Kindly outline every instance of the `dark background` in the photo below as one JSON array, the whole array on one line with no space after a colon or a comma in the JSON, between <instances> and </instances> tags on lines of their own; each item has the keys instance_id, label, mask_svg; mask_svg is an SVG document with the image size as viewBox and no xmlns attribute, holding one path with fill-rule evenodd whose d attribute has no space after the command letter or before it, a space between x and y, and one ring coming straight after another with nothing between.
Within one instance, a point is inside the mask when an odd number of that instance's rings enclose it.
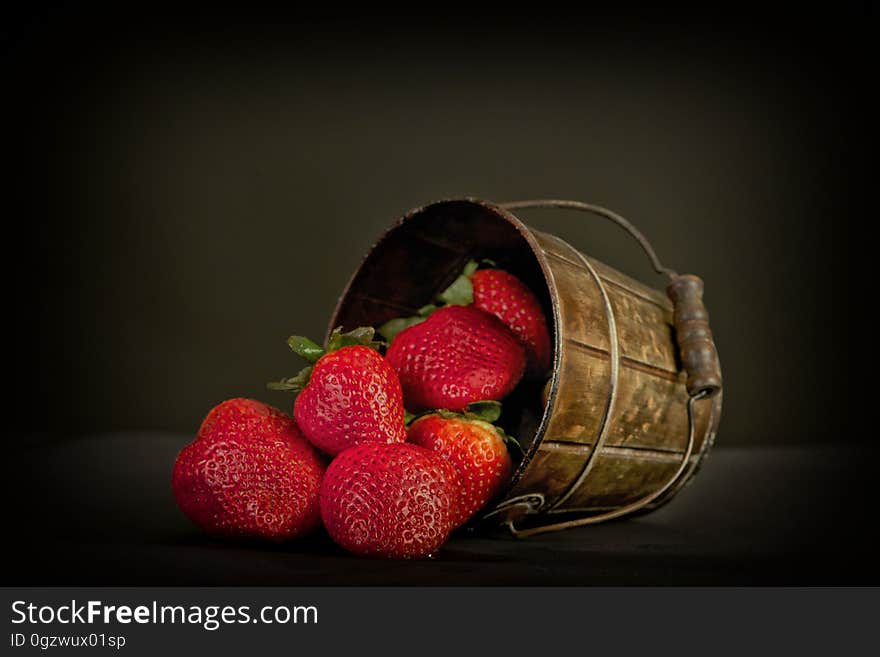
<instances>
[{"instance_id":1,"label":"dark background","mask_svg":"<svg viewBox=\"0 0 880 657\"><path fill-rule=\"evenodd\" d=\"M320 337L346 280L383 229L410 208L441 198L470 195L498 201L539 197L571 198L605 204L633 220L653 242L666 265L701 275L726 378L722 445L836 441L833 395L843 359L832 319L838 312L835 226L860 210L852 193L862 177L855 140L867 115L867 11L843 5L834 14L656 11L575 15L479 14L456 8L424 18L395 15L334 19L257 6L235 12L221 7L173 8L134 4L121 13L108 7L44 6L7 23L6 123L13 145L7 247L23 258L14 270L17 388L27 431L72 434L134 429L193 431L209 407L229 396L253 396L287 405L286 396L265 391L264 382L300 368L283 341L292 332ZM532 210L520 216L623 271L660 286L637 247L618 229L578 214Z\"/></svg>"},{"instance_id":2,"label":"dark background","mask_svg":"<svg viewBox=\"0 0 880 657\"><path fill-rule=\"evenodd\" d=\"M868 151L874 17L866 5L839 3L823 13L712 5L712 11L633 8L565 15L550 6L490 13L452 5L430 8L432 15L320 15L251 3L246 8L133 3L125 6L45 4L9 13L2 35L7 168L3 213L8 386L6 499L14 501L6 523L16 535L4 582L24 583L829 583L877 581L862 539L873 432L850 427L853 355L839 326L853 317L846 295L855 269L839 238L867 217ZM347 558L322 539L292 552L208 542L175 510L167 483L172 461L210 407L229 396L253 396L284 406L289 400L264 388L265 381L296 372L300 364L283 343L292 332L321 337L339 292L379 233L413 206L466 194L498 201L540 197L584 199L616 209L645 231L667 266L702 275L725 378L725 400L715 463L669 507L644 518L530 540L526 549L494 540L453 540L442 564L376 565ZM520 216L626 273L659 286L639 249L615 227L562 211L523 211Z\"/></svg>"}]
</instances>

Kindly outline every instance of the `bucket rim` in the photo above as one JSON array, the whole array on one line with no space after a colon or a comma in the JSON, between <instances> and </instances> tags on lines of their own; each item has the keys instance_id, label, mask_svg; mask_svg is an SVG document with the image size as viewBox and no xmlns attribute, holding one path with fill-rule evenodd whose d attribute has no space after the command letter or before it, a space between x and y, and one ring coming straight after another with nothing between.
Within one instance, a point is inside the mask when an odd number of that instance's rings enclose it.
<instances>
[{"instance_id":1,"label":"bucket rim","mask_svg":"<svg viewBox=\"0 0 880 657\"><path fill-rule=\"evenodd\" d=\"M540 421L527 448L523 449L523 456L503 490L499 492L495 499L502 500L513 490L529 466L543 441L558 394L561 359L562 355L560 326L561 318L557 289L546 257L532 230L514 214L497 203L476 197L454 197L441 199L413 208L386 228L372 244L348 280L337 300L325 336L325 341L335 327L344 302L348 297L355 281L376 249L394 233L407 223L428 210L447 204L470 204L490 213L512 226L526 243L539 267L550 302L552 322L549 328L552 334L553 352L553 366Z\"/></svg>"}]
</instances>

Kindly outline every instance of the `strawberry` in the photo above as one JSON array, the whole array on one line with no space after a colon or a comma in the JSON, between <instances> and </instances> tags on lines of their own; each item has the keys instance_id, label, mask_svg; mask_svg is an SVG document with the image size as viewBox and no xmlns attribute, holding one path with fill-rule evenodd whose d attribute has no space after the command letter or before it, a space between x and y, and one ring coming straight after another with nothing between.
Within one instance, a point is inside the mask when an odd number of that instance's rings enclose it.
<instances>
[{"instance_id":1,"label":"strawberry","mask_svg":"<svg viewBox=\"0 0 880 657\"><path fill-rule=\"evenodd\" d=\"M332 333L326 350L301 336L293 336L287 341L294 351L313 363L314 367L307 367L295 377L270 385L270 388L298 392L294 405L294 416L304 435L317 447L328 454L335 455L349 447L367 442L396 443L405 441L404 409L401 385L396 373L376 350L379 343L372 341L373 329L357 329L345 335L338 329Z\"/></svg>"},{"instance_id":2,"label":"strawberry","mask_svg":"<svg viewBox=\"0 0 880 657\"><path fill-rule=\"evenodd\" d=\"M512 391L522 377L526 361L525 350L522 344L499 319L473 306L450 305L433 311L426 319L399 332L387 350L386 359L399 376L407 408L414 410L445 409L455 411L464 409L469 403L484 400L500 400Z\"/></svg>"},{"instance_id":3,"label":"strawberry","mask_svg":"<svg viewBox=\"0 0 880 657\"><path fill-rule=\"evenodd\" d=\"M324 465L314 448L306 441L291 418L275 408L250 399L231 399L215 407L204 420L194 441L182 449L175 463L172 476L172 488L178 506L192 521L208 533L220 536L283 541L308 533L320 524L318 496Z\"/></svg>"},{"instance_id":4,"label":"strawberry","mask_svg":"<svg viewBox=\"0 0 880 657\"><path fill-rule=\"evenodd\" d=\"M462 273L453 283L438 296L438 300L446 304L465 305L471 304L499 318L526 346L527 360L526 377L532 379L544 378L551 368L552 348L546 318L538 298L520 279L506 271L492 267L481 269L476 261L471 260L466 264ZM484 262L494 266L489 260Z\"/></svg>"},{"instance_id":5,"label":"strawberry","mask_svg":"<svg viewBox=\"0 0 880 657\"><path fill-rule=\"evenodd\" d=\"M238 438L243 435L276 434L288 429L292 423L290 417L278 409L259 401L245 398L235 398L223 402L211 409L202 422L196 436L196 440L211 438L215 439L223 437Z\"/></svg>"},{"instance_id":6,"label":"strawberry","mask_svg":"<svg viewBox=\"0 0 880 657\"><path fill-rule=\"evenodd\" d=\"M441 455L454 465L459 475L458 511L455 522L456 526L462 525L496 496L508 481L512 470L512 460L506 444L514 440L488 421L497 419L498 413L484 419L478 415L469 413L459 414L446 411L439 411L416 418L409 427L408 436L409 442L429 449Z\"/></svg>"},{"instance_id":7,"label":"strawberry","mask_svg":"<svg viewBox=\"0 0 880 657\"><path fill-rule=\"evenodd\" d=\"M502 269L478 269L470 277L473 293L473 305L498 317L526 345L527 363L526 376L531 379L543 378L548 374L552 366L552 347L546 319L541 304L532 291L515 276Z\"/></svg>"},{"instance_id":8,"label":"strawberry","mask_svg":"<svg viewBox=\"0 0 880 657\"><path fill-rule=\"evenodd\" d=\"M485 260L492 268L478 269L479 264L472 259L466 265L461 275L437 296L437 304L466 306L472 305L497 317L525 344L527 359L525 377L534 380L545 378L552 367L553 351L547 322L541 303L533 292L517 277L503 270L494 268L494 263ZM415 316L395 318L378 327L378 331L389 340L405 329L422 322L438 309L436 304L431 304L421 307Z\"/></svg>"},{"instance_id":9,"label":"strawberry","mask_svg":"<svg viewBox=\"0 0 880 657\"><path fill-rule=\"evenodd\" d=\"M320 497L321 516L328 533L338 545L357 555L401 559L426 557L436 551L448 538L457 515L457 476L452 465L443 458L424 448L409 444L388 444L369 442L350 448L337 456L330 465L321 486Z\"/></svg>"}]
</instances>

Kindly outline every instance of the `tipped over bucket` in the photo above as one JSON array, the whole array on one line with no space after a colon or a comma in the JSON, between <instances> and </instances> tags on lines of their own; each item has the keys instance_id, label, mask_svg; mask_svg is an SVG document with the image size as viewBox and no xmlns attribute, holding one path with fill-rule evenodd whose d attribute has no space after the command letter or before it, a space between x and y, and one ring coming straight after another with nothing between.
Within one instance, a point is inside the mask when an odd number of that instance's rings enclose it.
<instances>
[{"instance_id":1,"label":"tipped over bucket","mask_svg":"<svg viewBox=\"0 0 880 657\"><path fill-rule=\"evenodd\" d=\"M535 292L542 303L554 343L554 367L548 381L516 393L504 405L517 405L513 430L525 452L505 492L478 516L480 523L504 523L515 535L523 536L596 522L653 509L671 499L695 474L713 443L721 412L721 374L702 298L702 280L692 275L680 275L662 267L646 239L622 217L597 206L569 201L533 201L500 205L476 199L443 200L412 211L392 225L367 254L341 296L327 331L335 327L377 326L394 317L412 315L456 278L469 259L488 259L518 277ZM556 207L585 210L614 221L637 239L658 271L669 278L666 292L649 287L584 254L557 237L528 227L512 213L530 207Z\"/></svg>"}]
</instances>

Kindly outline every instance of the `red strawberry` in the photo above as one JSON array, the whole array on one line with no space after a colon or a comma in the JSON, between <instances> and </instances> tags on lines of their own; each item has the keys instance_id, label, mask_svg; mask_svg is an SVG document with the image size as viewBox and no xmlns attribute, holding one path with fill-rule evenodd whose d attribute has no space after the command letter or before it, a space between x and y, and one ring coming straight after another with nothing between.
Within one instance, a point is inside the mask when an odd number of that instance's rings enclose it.
<instances>
[{"instance_id":1,"label":"red strawberry","mask_svg":"<svg viewBox=\"0 0 880 657\"><path fill-rule=\"evenodd\" d=\"M470 414L459 414L440 411L416 419L409 427L408 439L411 443L425 447L443 456L455 466L459 476L459 496L456 526L462 525L497 495L509 479L512 469L512 459L505 443L510 440L501 429L486 421Z\"/></svg>"},{"instance_id":2,"label":"red strawberry","mask_svg":"<svg viewBox=\"0 0 880 657\"><path fill-rule=\"evenodd\" d=\"M273 435L287 430L292 424L291 417L276 408L256 400L244 398L235 398L223 402L211 409L202 422L196 436L196 440L207 438L239 438L244 435Z\"/></svg>"},{"instance_id":3,"label":"red strawberry","mask_svg":"<svg viewBox=\"0 0 880 657\"><path fill-rule=\"evenodd\" d=\"M472 306L446 306L435 311L426 319L398 333L386 353L386 358L400 378L406 404L410 410L440 409L462 410L471 402L483 400L500 400L512 391L522 377L526 361L524 346L499 319Z\"/></svg>"},{"instance_id":4,"label":"red strawberry","mask_svg":"<svg viewBox=\"0 0 880 657\"><path fill-rule=\"evenodd\" d=\"M294 403L294 415L302 432L316 447L329 454L334 455L352 446L368 442L393 443L405 442L406 436L401 384L394 370L375 349L376 343L372 342L373 330L369 329L343 334L337 329L332 335L326 351L305 338L293 336L288 341L292 349L316 365L302 371L298 376L270 386L276 389L300 391Z\"/></svg>"},{"instance_id":5,"label":"red strawberry","mask_svg":"<svg viewBox=\"0 0 880 657\"><path fill-rule=\"evenodd\" d=\"M316 451L304 438L291 418L273 407L248 399L231 399L215 407L204 420L194 442L184 447L178 456L172 474L173 493L180 509L196 524L209 533L221 536L281 541L304 535L320 524L318 497L324 466Z\"/></svg>"},{"instance_id":6,"label":"red strawberry","mask_svg":"<svg viewBox=\"0 0 880 657\"><path fill-rule=\"evenodd\" d=\"M352 447L335 458L328 469L321 487L320 498L321 517L329 534L338 545L357 555L390 558L423 558L437 550L447 539L454 526L457 509L456 473L452 465L441 457L419 446L408 444L385 444L372 442Z\"/></svg>"},{"instance_id":7,"label":"red strawberry","mask_svg":"<svg viewBox=\"0 0 880 657\"><path fill-rule=\"evenodd\" d=\"M510 328L526 345L527 359L527 377L532 378L543 378L551 369L552 351L551 342L546 319L540 303L534 293L514 275L499 269L479 269L470 276L473 292L473 303L477 307L496 316Z\"/></svg>"}]
</instances>

